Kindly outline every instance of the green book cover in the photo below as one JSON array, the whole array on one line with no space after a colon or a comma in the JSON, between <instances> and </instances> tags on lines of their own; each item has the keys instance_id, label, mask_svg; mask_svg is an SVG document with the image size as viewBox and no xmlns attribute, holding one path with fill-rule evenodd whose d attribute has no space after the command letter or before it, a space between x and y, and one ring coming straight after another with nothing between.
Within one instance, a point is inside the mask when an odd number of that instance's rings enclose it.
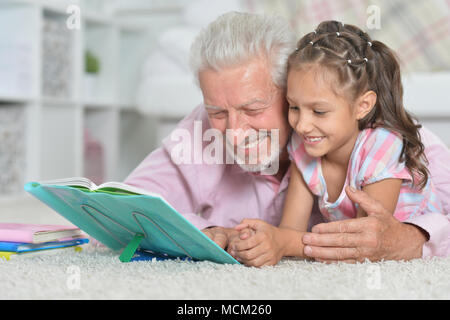
<instances>
[{"instance_id":1,"label":"green book cover","mask_svg":"<svg viewBox=\"0 0 450 320\"><path fill-rule=\"evenodd\" d=\"M143 235L138 246L142 249L149 250L157 253L166 254L172 257L189 258L196 260L207 260L219 263L238 264L236 260L193 225L160 196L151 194L140 194L138 189L133 187L121 188L126 185L118 183L93 188L87 185L62 185L47 183L28 182L25 186L25 190L46 204L82 230L105 245L114 250L123 250L138 234Z\"/></svg>"}]
</instances>

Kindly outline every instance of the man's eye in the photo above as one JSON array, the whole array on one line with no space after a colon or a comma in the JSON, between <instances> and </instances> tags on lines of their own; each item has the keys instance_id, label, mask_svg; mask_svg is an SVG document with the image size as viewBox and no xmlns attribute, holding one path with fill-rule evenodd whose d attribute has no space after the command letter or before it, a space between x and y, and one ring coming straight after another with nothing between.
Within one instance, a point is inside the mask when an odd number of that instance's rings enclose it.
<instances>
[{"instance_id":1,"label":"man's eye","mask_svg":"<svg viewBox=\"0 0 450 320\"><path fill-rule=\"evenodd\" d=\"M224 117L226 116L226 112L224 111L220 111L216 112L213 112L209 113L210 118L211 117L218 118Z\"/></svg>"},{"instance_id":2,"label":"man's eye","mask_svg":"<svg viewBox=\"0 0 450 320\"><path fill-rule=\"evenodd\" d=\"M297 106L289 106L289 109L293 111L298 111L299 109L299 107Z\"/></svg>"},{"instance_id":3,"label":"man's eye","mask_svg":"<svg viewBox=\"0 0 450 320\"><path fill-rule=\"evenodd\" d=\"M244 113L246 113L250 115L254 115L259 113L262 111L259 109L248 109L244 111L246 112Z\"/></svg>"}]
</instances>

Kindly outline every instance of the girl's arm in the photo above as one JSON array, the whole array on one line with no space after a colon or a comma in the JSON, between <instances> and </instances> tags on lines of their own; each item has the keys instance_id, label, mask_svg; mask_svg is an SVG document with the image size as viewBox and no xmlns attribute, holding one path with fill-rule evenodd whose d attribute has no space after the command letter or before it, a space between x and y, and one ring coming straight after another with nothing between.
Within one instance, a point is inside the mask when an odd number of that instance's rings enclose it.
<instances>
[{"instance_id":1,"label":"girl's arm","mask_svg":"<svg viewBox=\"0 0 450 320\"><path fill-rule=\"evenodd\" d=\"M306 231L313 204L314 199L295 164L291 163L291 174L284 207L282 220L278 228L261 220L255 219L244 219L240 224L235 227L238 231L246 230L230 244L229 253L236 257L240 261L249 266L275 265L284 256L306 257L304 254L304 247L302 238ZM251 233L247 232L249 228L253 231Z\"/></svg>"},{"instance_id":2,"label":"girl's arm","mask_svg":"<svg viewBox=\"0 0 450 320\"><path fill-rule=\"evenodd\" d=\"M287 194L285 200L282 219L279 225L280 228L287 228L296 230L306 232L312 209L314 199L312 194L305 182L295 163L292 162L290 168L291 172Z\"/></svg>"},{"instance_id":3,"label":"girl's arm","mask_svg":"<svg viewBox=\"0 0 450 320\"><path fill-rule=\"evenodd\" d=\"M291 174L283 211L282 219L278 227L282 230L281 234L284 238L282 242L284 245L283 256L288 256L305 257L304 252L304 246L302 240L303 235L306 233L313 205L314 199L313 195L306 184L302 176L294 162L291 162Z\"/></svg>"},{"instance_id":4,"label":"girl's arm","mask_svg":"<svg viewBox=\"0 0 450 320\"><path fill-rule=\"evenodd\" d=\"M397 204L400 192L400 190L403 180L394 178L391 178L383 180L370 184L366 185L361 189L364 191L372 198L380 202L390 213L394 214ZM358 207L357 217L368 216L361 207Z\"/></svg>"}]
</instances>

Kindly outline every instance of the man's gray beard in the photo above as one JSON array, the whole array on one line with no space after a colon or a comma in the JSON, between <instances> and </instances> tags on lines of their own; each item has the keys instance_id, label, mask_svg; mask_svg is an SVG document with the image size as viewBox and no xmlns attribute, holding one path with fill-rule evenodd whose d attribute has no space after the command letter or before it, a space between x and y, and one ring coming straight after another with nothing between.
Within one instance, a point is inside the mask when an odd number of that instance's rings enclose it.
<instances>
[{"instance_id":1,"label":"man's gray beard","mask_svg":"<svg viewBox=\"0 0 450 320\"><path fill-rule=\"evenodd\" d=\"M245 171L250 172L262 172L269 168L275 163L279 162L279 158L282 151L281 149L277 149L277 151L272 154L272 152L271 151L270 157L266 157L262 162L255 164L246 164L241 162L246 162L244 161L238 161L239 159L237 155L234 151L234 148L228 146L230 145L226 144L226 152L234 161L239 167Z\"/></svg>"}]
</instances>

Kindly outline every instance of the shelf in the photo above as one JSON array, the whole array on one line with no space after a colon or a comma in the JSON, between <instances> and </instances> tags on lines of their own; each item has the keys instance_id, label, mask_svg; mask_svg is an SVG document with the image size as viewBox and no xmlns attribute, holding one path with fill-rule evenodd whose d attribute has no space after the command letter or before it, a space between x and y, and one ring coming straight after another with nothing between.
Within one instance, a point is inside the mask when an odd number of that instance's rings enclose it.
<instances>
[{"instance_id":1,"label":"shelf","mask_svg":"<svg viewBox=\"0 0 450 320\"><path fill-rule=\"evenodd\" d=\"M30 103L30 102L35 100L35 98L31 97L27 97L16 95L11 95L3 94L1 95L0 96L0 105L3 104L21 104Z\"/></svg>"},{"instance_id":2,"label":"shelf","mask_svg":"<svg viewBox=\"0 0 450 320\"><path fill-rule=\"evenodd\" d=\"M63 98L52 97L46 96L44 96L40 98L40 102L43 104L49 105L53 105L72 106L79 105L79 101L77 101L73 99Z\"/></svg>"},{"instance_id":3,"label":"shelf","mask_svg":"<svg viewBox=\"0 0 450 320\"><path fill-rule=\"evenodd\" d=\"M40 139L40 158L39 156L40 166L39 171L41 180L49 180L64 177L79 176L81 172L81 155L79 149L81 146L80 124L82 123L82 113L80 109L72 106L56 105L42 105L40 112L40 123L41 123L39 135Z\"/></svg>"},{"instance_id":4,"label":"shelf","mask_svg":"<svg viewBox=\"0 0 450 320\"><path fill-rule=\"evenodd\" d=\"M116 180L117 172L118 141L119 123L119 113L117 110L105 109L85 109L83 114L84 158L84 168L83 175L91 179L96 183L100 183L112 180Z\"/></svg>"},{"instance_id":5,"label":"shelf","mask_svg":"<svg viewBox=\"0 0 450 320\"><path fill-rule=\"evenodd\" d=\"M137 86L136 84L140 82L142 75L142 67L150 49L151 43L146 34L141 31L137 31L128 29L121 29L119 32L119 50L118 61L120 61L118 69L119 76L118 81L118 87L119 91L118 102L121 105L136 105L137 90ZM133 47L133 51L129 49Z\"/></svg>"},{"instance_id":6,"label":"shelf","mask_svg":"<svg viewBox=\"0 0 450 320\"><path fill-rule=\"evenodd\" d=\"M114 19L109 17L105 17L100 15L96 13L88 12L83 12L82 18L88 23L93 26L102 27L108 27L114 25L115 23Z\"/></svg>"},{"instance_id":7,"label":"shelf","mask_svg":"<svg viewBox=\"0 0 450 320\"><path fill-rule=\"evenodd\" d=\"M129 112L137 112L137 109L136 104L134 104L122 103L118 105L118 107L120 111Z\"/></svg>"},{"instance_id":8,"label":"shelf","mask_svg":"<svg viewBox=\"0 0 450 320\"><path fill-rule=\"evenodd\" d=\"M119 106L116 104L111 100L102 100L98 99L100 100L84 100L82 103L83 107L87 109L119 109Z\"/></svg>"},{"instance_id":9,"label":"shelf","mask_svg":"<svg viewBox=\"0 0 450 320\"><path fill-rule=\"evenodd\" d=\"M70 99L75 96L75 92L74 86L76 78L75 53L77 45L74 31L67 28L66 24L67 14L63 14L43 8L42 15L42 24L41 47L42 56L41 71L41 91L43 96L66 99Z\"/></svg>"},{"instance_id":10,"label":"shelf","mask_svg":"<svg viewBox=\"0 0 450 320\"><path fill-rule=\"evenodd\" d=\"M155 0L151 1L148 1L144 7L143 2L142 2L137 5L129 2L124 2L120 3L115 10L116 14L127 15L145 14L168 13L180 13L188 2L188 0L171 0L169 4L167 0Z\"/></svg>"},{"instance_id":11,"label":"shelf","mask_svg":"<svg viewBox=\"0 0 450 320\"><path fill-rule=\"evenodd\" d=\"M35 27L39 24L39 11L36 7L19 3L13 3L9 1L0 4L0 96L15 97L32 97L38 95L37 76L38 78L38 32Z\"/></svg>"},{"instance_id":12,"label":"shelf","mask_svg":"<svg viewBox=\"0 0 450 320\"><path fill-rule=\"evenodd\" d=\"M27 153L26 118L26 111L24 105L6 105L0 104L0 167L8 170L0 170L0 194L7 195L18 193L22 191L25 178L25 173L23 169L27 161Z\"/></svg>"},{"instance_id":13,"label":"shelf","mask_svg":"<svg viewBox=\"0 0 450 320\"><path fill-rule=\"evenodd\" d=\"M116 49L112 51L112 48L117 48L117 43L118 31L114 26L95 23L84 20L84 31L83 60L84 61L86 52L89 51L97 60L99 64L99 71L94 79L83 71L82 74L82 91L84 100L91 101L116 101L116 89L117 67L118 62Z\"/></svg>"},{"instance_id":14,"label":"shelf","mask_svg":"<svg viewBox=\"0 0 450 320\"><path fill-rule=\"evenodd\" d=\"M30 5L34 5L39 6L44 9L50 11L52 11L57 14L67 14L66 11L68 6L73 5L80 5L79 0L6 0L12 2L18 2Z\"/></svg>"},{"instance_id":15,"label":"shelf","mask_svg":"<svg viewBox=\"0 0 450 320\"><path fill-rule=\"evenodd\" d=\"M86 0L0 0L0 113L7 109L21 114L23 123L16 121L3 125L0 118L0 130L8 130L20 137L20 151L13 153L13 148L0 139L0 158L8 156L8 166L0 162L0 172L8 173L17 172L9 163L16 163L21 173L12 193L7 196L20 199L24 195L23 184L28 181L39 181L72 176L83 176L94 177L98 167L102 180L121 180L156 144L153 128L157 127L155 118L143 115L137 110L136 93L144 63L150 50L155 46L154 34L171 24L179 23L174 15L151 15L150 20L141 15L135 19L127 15L124 19L113 10L118 3L107 0L102 1ZM96 81L86 73L85 62L87 49L101 62ZM80 29L67 29L68 5L78 5L81 11ZM157 5L156 11L172 11L182 6L161 0ZM96 3L110 8L110 14L98 13ZM101 146L101 163L95 155L95 149ZM90 140L86 138L86 130L90 135ZM128 137L137 143L130 144ZM157 22L157 28L151 27Z\"/></svg>"}]
</instances>

